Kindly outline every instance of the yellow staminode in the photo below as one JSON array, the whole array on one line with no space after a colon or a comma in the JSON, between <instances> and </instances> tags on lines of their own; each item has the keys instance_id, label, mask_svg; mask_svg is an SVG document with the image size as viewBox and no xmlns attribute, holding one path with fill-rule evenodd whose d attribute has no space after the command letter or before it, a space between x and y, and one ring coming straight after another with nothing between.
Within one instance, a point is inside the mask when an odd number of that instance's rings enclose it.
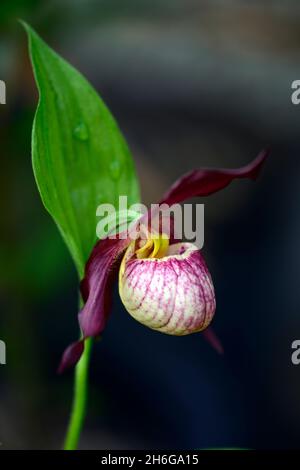
<instances>
[{"instance_id":1,"label":"yellow staminode","mask_svg":"<svg viewBox=\"0 0 300 470\"><path fill-rule=\"evenodd\" d=\"M169 246L169 239L165 233L161 234L155 233L151 234L144 246L136 250L135 254L138 259L151 258L161 258L165 256L168 250Z\"/></svg>"}]
</instances>

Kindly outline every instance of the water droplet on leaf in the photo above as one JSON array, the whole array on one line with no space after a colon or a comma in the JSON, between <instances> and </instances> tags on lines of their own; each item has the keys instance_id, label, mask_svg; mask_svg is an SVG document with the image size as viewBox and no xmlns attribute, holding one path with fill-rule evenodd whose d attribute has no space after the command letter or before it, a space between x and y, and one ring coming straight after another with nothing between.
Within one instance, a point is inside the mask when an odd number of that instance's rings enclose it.
<instances>
[{"instance_id":1,"label":"water droplet on leaf","mask_svg":"<svg viewBox=\"0 0 300 470\"><path fill-rule=\"evenodd\" d=\"M73 133L74 137L81 141L87 141L89 137L88 132L87 126L82 122L75 127Z\"/></svg>"},{"instance_id":2,"label":"water droplet on leaf","mask_svg":"<svg viewBox=\"0 0 300 470\"><path fill-rule=\"evenodd\" d=\"M120 178L121 172L122 167L120 162L117 160L115 160L110 163L109 169L111 177L113 180L117 180Z\"/></svg>"}]
</instances>

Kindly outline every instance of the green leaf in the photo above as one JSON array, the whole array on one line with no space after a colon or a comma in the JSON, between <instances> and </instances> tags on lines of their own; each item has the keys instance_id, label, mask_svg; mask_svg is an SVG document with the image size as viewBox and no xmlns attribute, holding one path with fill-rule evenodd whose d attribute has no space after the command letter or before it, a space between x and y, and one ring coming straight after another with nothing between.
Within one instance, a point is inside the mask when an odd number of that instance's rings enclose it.
<instances>
[{"instance_id":1,"label":"green leaf","mask_svg":"<svg viewBox=\"0 0 300 470\"><path fill-rule=\"evenodd\" d=\"M55 221L69 249L81 278L83 273L85 263L96 240L96 210L98 205L104 203L117 204L119 195L128 195L128 205L139 202L139 188L130 151L113 117L96 92L83 76L49 47L28 25L23 23L28 35L30 56L39 93L39 101L33 125L32 138L32 154L33 168L38 188L44 205Z\"/></svg>"}]
</instances>

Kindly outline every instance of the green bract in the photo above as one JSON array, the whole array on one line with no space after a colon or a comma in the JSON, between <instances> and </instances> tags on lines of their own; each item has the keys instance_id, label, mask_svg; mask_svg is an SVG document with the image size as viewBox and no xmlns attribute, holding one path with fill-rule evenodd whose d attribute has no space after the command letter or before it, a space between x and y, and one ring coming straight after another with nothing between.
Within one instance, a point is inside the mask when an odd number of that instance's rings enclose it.
<instances>
[{"instance_id":1,"label":"green bract","mask_svg":"<svg viewBox=\"0 0 300 470\"><path fill-rule=\"evenodd\" d=\"M23 23L28 35L31 60L39 93L39 102L34 121L32 135L32 156L34 172L39 191L44 205L55 221L70 251L80 276L82 278L85 264L96 241L96 210L98 205L104 203L117 204L119 195L127 195L129 204L139 202L139 188L130 151L113 117L97 93L82 75L56 53L27 25Z\"/></svg>"}]
</instances>

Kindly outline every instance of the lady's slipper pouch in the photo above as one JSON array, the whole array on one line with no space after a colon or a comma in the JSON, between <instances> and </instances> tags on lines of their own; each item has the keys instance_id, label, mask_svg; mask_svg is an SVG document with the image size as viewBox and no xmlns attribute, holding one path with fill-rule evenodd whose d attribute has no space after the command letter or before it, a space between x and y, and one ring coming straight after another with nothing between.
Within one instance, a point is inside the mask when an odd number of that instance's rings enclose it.
<instances>
[{"instance_id":1,"label":"lady's slipper pouch","mask_svg":"<svg viewBox=\"0 0 300 470\"><path fill-rule=\"evenodd\" d=\"M133 318L152 329L172 335L185 335L203 330L211 323L215 310L215 296L212 280L203 258L197 247L190 243L177 243L169 246L168 240L161 252L155 253L155 244L149 254L144 247L136 249L136 242L132 241L123 257L119 272L119 291L121 299L126 309Z\"/></svg>"}]
</instances>

